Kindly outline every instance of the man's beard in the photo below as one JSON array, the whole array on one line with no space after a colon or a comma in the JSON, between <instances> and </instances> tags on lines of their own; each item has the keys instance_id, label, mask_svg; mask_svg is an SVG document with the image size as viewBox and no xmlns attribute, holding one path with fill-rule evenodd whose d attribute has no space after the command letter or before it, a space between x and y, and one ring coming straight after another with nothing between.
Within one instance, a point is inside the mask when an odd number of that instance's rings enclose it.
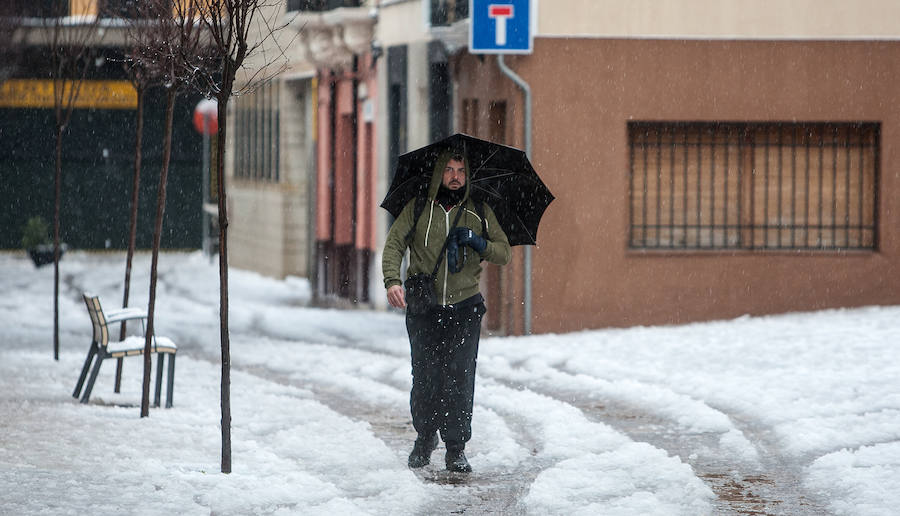
<instances>
[{"instance_id":1,"label":"man's beard","mask_svg":"<svg viewBox=\"0 0 900 516\"><path fill-rule=\"evenodd\" d=\"M465 188L461 187L453 191L442 184L441 185L435 199L443 205L456 205L464 198L465 192Z\"/></svg>"}]
</instances>

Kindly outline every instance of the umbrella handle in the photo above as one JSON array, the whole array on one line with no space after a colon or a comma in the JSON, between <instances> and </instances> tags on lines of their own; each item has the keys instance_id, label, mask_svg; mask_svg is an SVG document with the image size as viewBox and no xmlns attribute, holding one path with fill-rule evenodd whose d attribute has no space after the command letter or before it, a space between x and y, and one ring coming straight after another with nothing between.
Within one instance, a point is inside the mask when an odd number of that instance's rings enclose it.
<instances>
[{"instance_id":1,"label":"umbrella handle","mask_svg":"<svg viewBox=\"0 0 900 516\"><path fill-rule=\"evenodd\" d=\"M449 267L449 272L454 274L460 272L464 268L467 258L467 246L462 246L462 260L454 263L452 267ZM456 252L458 258L458 249L452 252Z\"/></svg>"}]
</instances>

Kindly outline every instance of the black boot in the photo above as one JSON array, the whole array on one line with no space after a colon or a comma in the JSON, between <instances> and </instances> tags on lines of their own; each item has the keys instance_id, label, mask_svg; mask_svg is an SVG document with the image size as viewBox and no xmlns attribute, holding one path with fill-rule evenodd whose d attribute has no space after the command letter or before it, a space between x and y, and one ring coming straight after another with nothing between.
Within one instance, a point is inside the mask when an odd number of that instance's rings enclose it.
<instances>
[{"instance_id":1,"label":"black boot","mask_svg":"<svg viewBox=\"0 0 900 516\"><path fill-rule=\"evenodd\" d=\"M448 445L447 451L445 457L445 462L447 471L467 473L473 471L464 453L464 446L456 445Z\"/></svg>"},{"instance_id":2,"label":"black boot","mask_svg":"<svg viewBox=\"0 0 900 516\"><path fill-rule=\"evenodd\" d=\"M408 458L408 466L412 468L419 468L429 464L431 454L436 448L438 444L438 438L436 433L433 433L429 436L423 436L419 435L415 441L413 449Z\"/></svg>"}]
</instances>

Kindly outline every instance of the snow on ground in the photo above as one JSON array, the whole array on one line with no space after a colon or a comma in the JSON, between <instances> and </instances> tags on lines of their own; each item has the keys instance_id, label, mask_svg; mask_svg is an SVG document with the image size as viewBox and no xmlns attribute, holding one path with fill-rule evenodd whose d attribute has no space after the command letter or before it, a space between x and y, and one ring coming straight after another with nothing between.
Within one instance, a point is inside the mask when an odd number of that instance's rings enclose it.
<instances>
[{"instance_id":1,"label":"snow on ground","mask_svg":"<svg viewBox=\"0 0 900 516\"><path fill-rule=\"evenodd\" d=\"M423 514L441 500L474 494L479 487L427 482L405 467L406 447L380 439L371 414L401 414L407 410L409 382L408 346L402 317L399 313L309 308L309 283L294 277L280 282L234 268L230 274L233 434L233 474L220 475L218 290L217 267L199 254L162 254L155 328L178 343L174 409L152 409L150 418L139 419L141 360L127 359L121 394L112 393L114 362L104 364L88 406L70 397L90 341L90 324L80 295L84 289L100 295L107 310L121 305L124 254L69 252L61 261L60 361L52 360L53 266L35 269L21 252L0 255L0 513L11 514ZM532 514L710 514L716 496L691 467L692 457L673 456L590 417L554 392L631 407L669 422L679 435L709 435L717 445L698 451L745 467L762 469L773 452L800 466L804 487L834 514L893 514L900 497L900 307L869 307L664 327L643 327L481 340L472 443L466 449L480 483L534 467L534 477L516 502L516 512ZM136 260L131 306L145 306L150 256L141 253Z\"/></svg>"}]
</instances>

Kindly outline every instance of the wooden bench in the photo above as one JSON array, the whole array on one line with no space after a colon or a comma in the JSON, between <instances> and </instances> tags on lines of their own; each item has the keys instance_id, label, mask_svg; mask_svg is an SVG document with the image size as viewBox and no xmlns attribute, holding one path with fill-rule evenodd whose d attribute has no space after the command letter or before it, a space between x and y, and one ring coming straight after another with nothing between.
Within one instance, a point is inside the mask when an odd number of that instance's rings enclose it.
<instances>
[{"instance_id":1,"label":"wooden bench","mask_svg":"<svg viewBox=\"0 0 900 516\"><path fill-rule=\"evenodd\" d=\"M146 311L134 308L125 308L104 313L98 296L82 294L93 326L93 336L89 351L72 397L78 398L81 394L81 403L88 403L90 395L103 360L110 358L121 359L125 357L143 355L145 348L145 337L131 336L121 341L109 342L109 325L130 320L146 320ZM167 391L166 408L172 407L173 396L175 357L178 348L169 338L152 336L151 353L158 353L154 406L159 406L160 402L164 357L169 355L167 382ZM87 385L83 385L87 377Z\"/></svg>"}]
</instances>

